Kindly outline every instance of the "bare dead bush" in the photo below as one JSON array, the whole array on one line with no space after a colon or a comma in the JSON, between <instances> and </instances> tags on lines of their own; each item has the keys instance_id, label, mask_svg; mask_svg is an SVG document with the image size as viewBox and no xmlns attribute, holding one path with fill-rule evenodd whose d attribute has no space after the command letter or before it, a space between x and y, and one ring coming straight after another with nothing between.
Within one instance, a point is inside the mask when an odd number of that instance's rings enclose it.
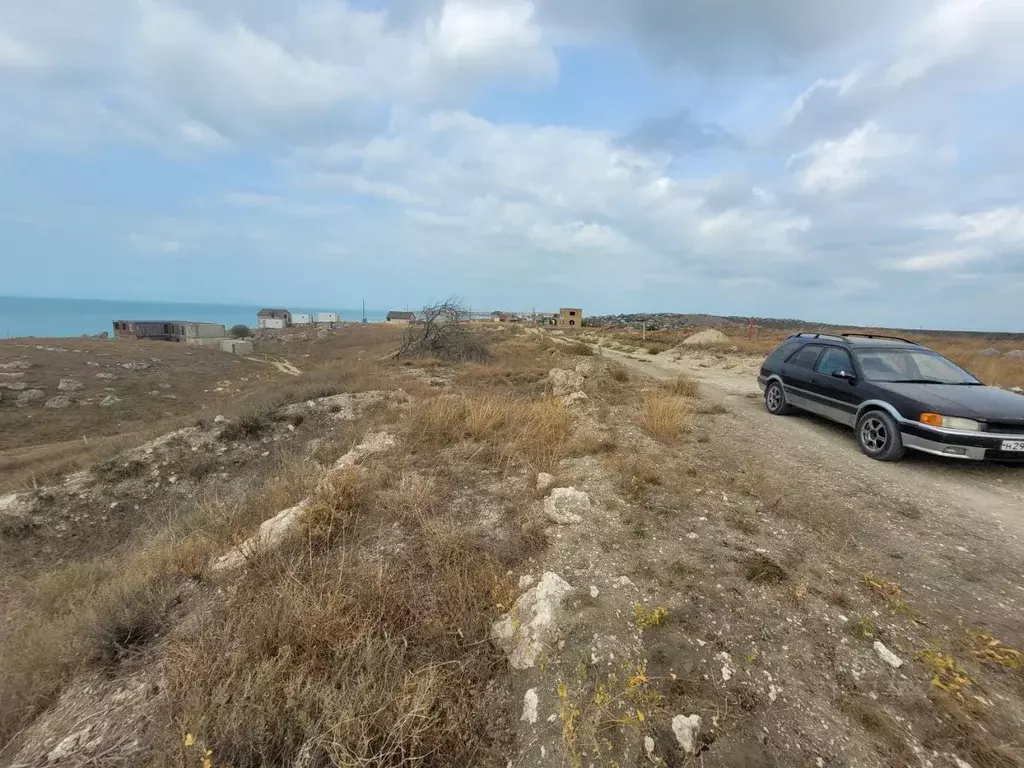
<instances>
[{"instance_id":1,"label":"bare dead bush","mask_svg":"<svg viewBox=\"0 0 1024 768\"><path fill-rule=\"evenodd\" d=\"M469 313L455 297L424 308L420 315L421 319L408 327L397 354L398 358L434 358L442 361L465 362L483 362L489 359L489 353L481 335L473 331L468 325Z\"/></svg>"}]
</instances>

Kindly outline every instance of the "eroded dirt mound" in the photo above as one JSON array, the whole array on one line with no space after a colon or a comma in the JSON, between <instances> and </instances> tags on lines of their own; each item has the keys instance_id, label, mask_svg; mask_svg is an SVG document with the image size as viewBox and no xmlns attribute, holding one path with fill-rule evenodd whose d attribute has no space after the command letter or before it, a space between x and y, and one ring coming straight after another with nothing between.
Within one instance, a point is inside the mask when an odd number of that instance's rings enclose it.
<instances>
[{"instance_id":1,"label":"eroded dirt mound","mask_svg":"<svg viewBox=\"0 0 1024 768\"><path fill-rule=\"evenodd\" d=\"M715 329L705 329L689 336L682 343L687 346L703 346L727 344L730 339L723 333Z\"/></svg>"}]
</instances>

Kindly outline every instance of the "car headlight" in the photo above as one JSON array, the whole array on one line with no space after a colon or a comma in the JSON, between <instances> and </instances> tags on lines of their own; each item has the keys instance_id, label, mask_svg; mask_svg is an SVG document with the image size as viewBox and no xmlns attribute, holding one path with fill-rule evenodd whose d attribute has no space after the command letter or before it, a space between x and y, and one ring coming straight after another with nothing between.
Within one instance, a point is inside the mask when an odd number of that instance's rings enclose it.
<instances>
[{"instance_id":1,"label":"car headlight","mask_svg":"<svg viewBox=\"0 0 1024 768\"><path fill-rule=\"evenodd\" d=\"M928 425L950 429L965 431L981 431L981 424L977 421L970 419L958 417L945 416L933 413L922 413L920 417L920 422Z\"/></svg>"}]
</instances>

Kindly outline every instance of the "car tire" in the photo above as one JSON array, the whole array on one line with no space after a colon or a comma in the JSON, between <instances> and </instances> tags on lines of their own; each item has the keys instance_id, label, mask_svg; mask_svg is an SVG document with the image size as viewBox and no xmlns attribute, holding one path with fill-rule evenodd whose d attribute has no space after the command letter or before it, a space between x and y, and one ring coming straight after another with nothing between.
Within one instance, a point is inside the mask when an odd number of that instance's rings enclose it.
<instances>
[{"instance_id":1,"label":"car tire","mask_svg":"<svg viewBox=\"0 0 1024 768\"><path fill-rule=\"evenodd\" d=\"M768 412L774 415L786 415L792 411L792 407L786 401L784 390L780 382L772 380L767 386L765 390L765 406Z\"/></svg>"},{"instance_id":2,"label":"car tire","mask_svg":"<svg viewBox=\"0 0 1024 768\"><path fill-rule=\"evenodd\" d=\"M879 410L872 410L865 413L857 420L856 429L856 437L859 448L866 455L873 459L881 461L897 461L905 455L906 450L902 442L902 437L897 422L889 413Z\"/></svg>"}]
</instances>

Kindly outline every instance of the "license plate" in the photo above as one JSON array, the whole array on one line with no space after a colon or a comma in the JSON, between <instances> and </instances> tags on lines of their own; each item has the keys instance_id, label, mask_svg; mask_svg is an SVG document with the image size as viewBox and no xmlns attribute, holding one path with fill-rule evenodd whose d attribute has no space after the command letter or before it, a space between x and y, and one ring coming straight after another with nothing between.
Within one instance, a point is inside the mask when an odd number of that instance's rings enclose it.
<instances>
[{"instance_id":1,"label":"license plate","mask_svg":"<svg viewBox=\"0 0 1024 768\"><path fill-rule=\"evenodd\" d=\"M1003 440L1001 443L1001 450L1009 452L1024 452L1024 440Z\"/></svg>"}]
</instances>

